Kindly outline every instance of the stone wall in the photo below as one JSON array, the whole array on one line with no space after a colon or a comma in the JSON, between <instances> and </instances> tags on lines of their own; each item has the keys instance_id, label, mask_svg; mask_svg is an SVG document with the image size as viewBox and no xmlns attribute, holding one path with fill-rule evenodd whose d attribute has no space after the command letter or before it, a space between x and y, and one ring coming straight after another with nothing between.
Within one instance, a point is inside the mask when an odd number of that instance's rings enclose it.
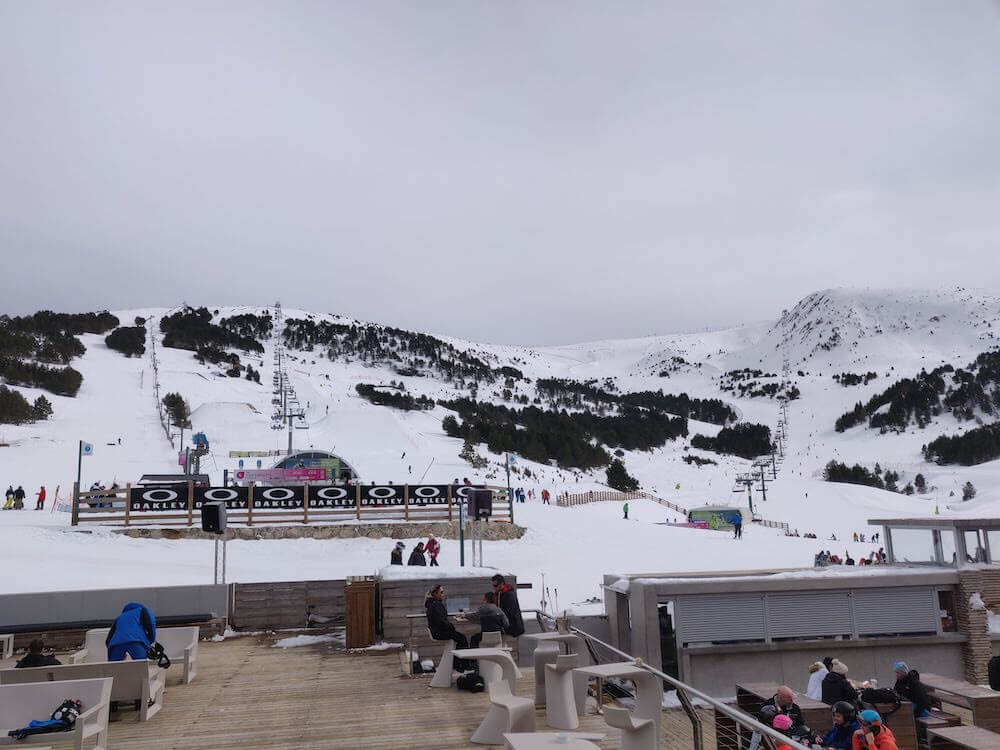
<instances>
[{"instance_id":1,"label":"stone wall","mask_svg":"<svg viewBox=\"0 0 1000 750\"><path fill-rule=\"evenodd\" d=\"M956 594L956 615L959 631L968 637L963 647L963 659L965 670L965 679L974 684L988 684L988 663L992 655L992 645L987 626L987 613L985 609L973 609L970 605L970 597L975 593L981 594L986 602L990 601L987 595L987 585L995 591L1000 580L1000 570L974 569L959 569L959 584Z\"/></svg>"},{"instance_id":2,"label":"stone wall","mask_svg":"<svg viewBox=\"0 0 1000 750\"><path fill-rule=\"evenodd\" d=\"M308 525L240 527L234 526L228 528L228 539L248 540L301 538L324 539L346 538L397 539L426 538L430 533L441 539L459 539L459 522L394 522L378 524ZM136 538L171 539L215 539L216 535L203 532L200 528L194 526L176 528L134 527L114 529L118 533ZM494 522L480 524L484 540L498 540L519 539L525 532L525 528L514 524ZM466 540L471 536L471 524L466 523Z\"/></svg>"}]
</instances>

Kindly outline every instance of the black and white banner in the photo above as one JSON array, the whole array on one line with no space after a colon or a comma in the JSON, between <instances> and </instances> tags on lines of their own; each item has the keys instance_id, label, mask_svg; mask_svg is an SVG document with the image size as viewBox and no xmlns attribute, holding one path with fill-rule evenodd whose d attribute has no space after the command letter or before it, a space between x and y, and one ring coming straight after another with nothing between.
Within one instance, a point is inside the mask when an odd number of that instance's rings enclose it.
<instances>
[{"instance_id":1,"label":"black and white banner","mask_svg":"<svg viewBox=\"0 0 1000 750\"><path fill-rule=\"evenodd\" d=\"M357 486L309 485L309 509L355 508L359 503L363 507L374 507L415 506L447 505L450 487L452 503L465 502L467 491L481 486L450 485L361 485L360 492ZM157 512L186 511L188 506L188 488L184 484L158 487L133 487L129 496L130 510L134 512ZM253 510L275 510L301 509L303 505L304 485L274 486L255 486L253 492ZM245 510L249 506L249 487L194 487L193 510L199 510L204 502L224 502L227 510Z\"/></svg>"}]
</instances>

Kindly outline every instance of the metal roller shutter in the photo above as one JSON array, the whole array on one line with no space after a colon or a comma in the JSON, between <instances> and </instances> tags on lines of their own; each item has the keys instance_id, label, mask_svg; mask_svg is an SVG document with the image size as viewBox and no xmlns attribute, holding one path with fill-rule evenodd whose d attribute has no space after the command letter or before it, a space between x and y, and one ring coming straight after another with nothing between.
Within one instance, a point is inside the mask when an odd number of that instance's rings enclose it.
<instances>
[{"instance_id":1,"label":"metal roller shutter","mask_svg":"<svg viewBox=\"0 0 1000 750\"><path fill-rule=\"evenodd\" d=\"M679 597L675 606L675 615L678 635L681 643L725 641L764 640L764 614L763 599L760 593L749 594L725 594Z\"/></svg>"},{"instance_id":2,"label":"metal roller shutter","mask_svg":"<svg viewBox=\"0 0 1000 750\"><path fill-rule=\"evenodd\" d=\"M830 592L808 593L768 594L767 601L767 614L768 632L771 638L815 637L819 636L850 635L853 631L851 620L850 599L847 591L831 591Z\"/></svg>"},{"instance_id":3,"label":"metal roller shutter","mask_svg":"<svg viewBox=\"0 0 1000 750\"><path fill-rule=\"evenodd\" d=\"M933 589L925 587L904 587L889 589L863 589L854 592L855 616L858 635L927 632L936 632L938 626L936 602Z\"/></svg>"}]
</instances>

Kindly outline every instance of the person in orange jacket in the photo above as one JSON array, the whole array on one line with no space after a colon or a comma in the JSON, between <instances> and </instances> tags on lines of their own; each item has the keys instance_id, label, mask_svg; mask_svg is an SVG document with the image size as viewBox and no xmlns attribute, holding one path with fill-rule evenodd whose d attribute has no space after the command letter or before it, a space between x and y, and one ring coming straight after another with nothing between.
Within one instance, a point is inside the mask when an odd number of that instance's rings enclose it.
<instances>
[{"instance_id":1,"label":"person in orange jacket","mask_svg":"<svg viewBox=\"0 0 1000 750\"><path fill-rule=\"evenodd\" d=\"M882 724L880 715L874 710L868 709L859 712L858 718L861 728L855 731L852 741L852 750L898 750L892 730Z\"/></svg>"},{"instance_id":2,"label":"person in orange jacket","mask_svg":"<svg viewBox=\"0 0 1000 750\"><path fill-rule=\"evenodd\" d=\"M46 498L46 491L44 485L42 485L38 493L36 493L37 498L35 510L43 510Z\"/></svg>"}]
</instances>

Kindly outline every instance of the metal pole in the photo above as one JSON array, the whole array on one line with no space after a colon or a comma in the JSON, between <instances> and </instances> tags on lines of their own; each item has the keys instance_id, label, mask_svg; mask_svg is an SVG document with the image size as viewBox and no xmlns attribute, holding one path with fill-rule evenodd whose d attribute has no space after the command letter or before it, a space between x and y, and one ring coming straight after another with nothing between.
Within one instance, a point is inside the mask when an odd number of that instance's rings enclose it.
<instances>
[{"instance_id":1,"label":"metal pole","mask_svg":"<svg viewBox=\"0 0 1000 750\"><path fill-rule=\"evenodd\" d=\"M226 573L227 553L227 549L228 533L223 537L222 550L222 583L225 584L226 582Z\"/></svg>"},{"instance_id":2,"label":"metal pole","mask_svg":"<svg viewBox=\"0 0 1000 750\"><path fill-rule=\"evenodd\" d=\"M506 473L507 481L509 510L510 522L514 524L514 507L510 477L510 456L508 451L505 455Z\"/></svg>"},{"instance_id":3,"label":"metal pole","mask_svg":"<svg viewBox=\"0 0 1000 750\"><path fill-rule=\"evenodd\" d=\"M464 527L464 504L460 495L458 499L459 519L459 531L460 553L460 567L465 567L465 550Z\"/></svg>"},{"instance_id":4,"label":"metal pole","mask_svg":"<svg viewBox=\"0 0 1000 750\"><path fill-rule=\"evenodd\" d=\"M479 564L481 568L483 565L483 539L481 521L477 521L478 529L479 553Z\"/></svg>"},{"instance_id":5,"label":"metal pole","mask_svg":"<svg viewBox=\"0 0 1000 750\"><path fill-rule=\"evenodd\" d=\"M219 540L217 535L214 541L214 567L213 584L219 584Z\"/></svg>"},{"instance_id":6,"label":"metal pole","mask_svg":"<svg viewBox=\"0 0 1000 750\"><path fill-rule=\"evenodd\" d=\"M762 465L760 468L760 473L762 500L766 502L766 489L764 469Z\"/></svg>"}]
</instances>

